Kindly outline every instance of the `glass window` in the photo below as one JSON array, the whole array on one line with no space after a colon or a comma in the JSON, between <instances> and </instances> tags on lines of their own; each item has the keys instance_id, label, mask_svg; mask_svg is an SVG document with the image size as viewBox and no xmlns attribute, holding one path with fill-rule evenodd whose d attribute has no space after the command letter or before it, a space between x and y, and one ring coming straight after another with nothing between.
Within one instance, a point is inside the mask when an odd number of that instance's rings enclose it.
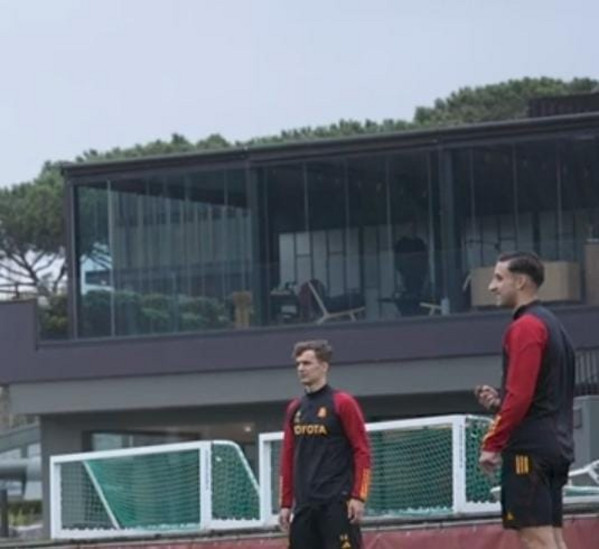
<instances>
[{"instance_id":1,"label":"glass window","mask_svg":"<svg viewBox=\"0 0 599 549\"><path fill-rule=\"evenodd\" d=\"M365 301L367 319L392 318L396 317L396 308L393 297L395 288L393 271L391 228L389 224L389 161L386 155L350 158L347 162L349 198L348 196L350 233L356 242L356 254L359 260L357 274L360 278Z\"/></svg>"},{"instance_id":2,"label":"glass window","mask_svg":"<svg viewBox=\"0 0 599 549\"><path fill-rule=\"evenodd\" d=\"M265 168L261 175L266 191L266 216L264 238L272 265L268 287L271 304L269 322L306 322L323 321L329 311L339 314L334 319L349 321L364 317L371 320L410 314L427 314L421 303L435 303L435 246L433 235L431 192L434 176L428 154L420 152L389 156L385 154L311 161L306 163ZM407 240L421 244L416 250L405 251ZM402 254L401 268L405 270L403 280L398 270L398 256ZM411 300L413 307L408 310L397 296L402 296L406 303ZM413 283L417 278L419 287L414 290ZM351 310L359 311L354 315L347 314ZM413 298L406 296L411 290Z\"/></svg>"},{"instance_id":3,"label":"glass window","mask_svg":"<svg viewBox=\"0 0 599 549\"><path fill-rule=\"evenodd\" d=\"M590 243L599 237L599 139L592 133L569 138L494 143L460 148L437 146L428 149L352 153L345 156L313 156L300 161L267 164L247 169L198 168L140 175L76 187L77 280L80 334L87 337L162 333L296 323L390 319L402 316L447 313L494 306L487 290L489 272L500 250L536 250L546 261L576 263L583 273L582 287L594 288Z\"/></svg>"},{"instance_id":4,"label":"glass window","mask_svg":"<svg viewBox=\"0 0 599 549\"><path fill-rule=\"evenodd\" d=\"M559 228L562 254L568 259L581 260L584 254L583 246L588 241L599 239L599 138L591 135L562 141L559 148L560 154L561 177L560 184L560 199L562 207L562 212Z\"/></svg>"},{"instance_id":5,"label":"glass window","mask_svg":"<svg viewBox=\"0 0 599 549\"><path fill-rule=\"evenodd\" d=\"M558 187L559 167L556 141L547 141L519 144L514 146L515 164L515 180L517 191L518 225L518 235L517 244L511 249L517 249L525 251L534 251L546 260L553 260L558 259L560 255L558 244Z\"/></svg>"},{"instance_id":6,"label":"glass window","mask_svg":"<svg viewBox=\"0 0 599 549\"><path fill-rule=\"evenodd\" d=\"M462 246L464 286L472 307L494 307L494 302L487 288L498 252L514 250L533 251L539 254L545 262L549 282L541 290L541 297L548 302L578 302L581 298L581 286L595 286L584 282L585 277L591 279L585 258L590 249L588 239L598 218L599 193L597 189L597 139L593 136L559 140L551 139L460 150L455 153L453 166L455 195L454 214Z\"/></svg>"},{"instance_id":7,"label":"glass window","mask_svg":"<svg viewBox=\"0 0 599 549\"><path fill-rule=\"evenodd\" d=\"M516 215L513 173L513 152L510 146L497 145L477 148L471 151L469 171L470 201L471 199L470 216L462 220L462 236L467 252L468 264L474 267L494 264L499 250L512 250L516 248Z\"/></svg>"},{"instance_id":8,"label":"glass window","mask_svg":"<svg viewBox=\"0 0 599 549\"><path fill-rule=\"evenodd\" d=\"M559 226L560 250L563 259L573 263L574 270L580 269L584 303L592 305L599 305L599 137L591 135L585 135L560 142L560 163L562 171L560 194L562 209Z\"/></svg>"},{"instance_id":9,"label":"glass window","mask_svg":"<svg viewBox=\"0 0 599 549\"><path fill-rule=\"evenodd\" d=\"M233 297L247 292L251 279L251 218L248 205L245 172L240 170L169 174L161 177L137 177L99 185L79 187L77 191L78 223L77 227L80 280L80 333L83 337L158 333L224 328L233 325Z\"/></svg>"},{"instance_id":10,"label":"glass window","mask_svg":"<svg viewBox=\"0 0 599 549\"><path fill-rule=\"evenodd\" d=\"M429 307L437 307L439 299L436 278L436 264L432 209L433 170L429 155L422 152L411 152L394 155L389 159L389 194L390 228L389 235L392 239L393 264L396 307L402 316L407 316L430 313Z\"/></svg>"},{"instance_id":11,"label":"glass window","mask_svg":"<svg viewBox=\"0 0 599 549\"><path fill-rule=\"evenodd\" d=\"M475 308L495 306L487 287L491 277L488 268L494 265L499 251L516 250L518 238L517 230L514 149L509 145L488 145L483 147L460 149L451 153L451 180L445 181L451 190L450 196L444 195L442 208L445 218L445 230L455 237L443 252L446 258L451 258L456 251L460 261L447 260L446 265L461 272L457 273L444 272L444 280L451 281L445 292L449 298L449 306L452 313ZM457 250L450 249L455 245Z\"/></svg>"},{"instance_id":12,"label":"glass window","mask_svg":"<svg viewBox=\"0 0 599 549\"><path fill-rule=\"evenodd\" d=\"M77 263L79 304L79 334L85 337L106 336L112 334L111 311L111 295L113 284L112 259L109 238L108 203L108 187L106 182L93 185L76 187L76 213Z\"/></svg>"},{"instance_id":13,"label":"glass window","mask_svg":"<svg viewBox=\"0 0 599 549\"><path fill-rule=\"evenodd\" d=\"M261 280L265 304L262 308L261 322L268 324L276 324L300 321L308 317L309 312L306 307L300 310L300 298L309 304L310 296L304 286L300 297L300 286L312 277L312 241L309 234L307 220L307 173L303 164L286 164L265 168L257 172L260 187L260 214Z\"/></svg>"},{"instance_id":14,"label":"glass window","mask_svg":"<svg viewBox=\"0 0 599 549\"><path fill-rule=\"evenodd\" d=\"M319 285L319 290L329 297L347 294L348 290L360 291L359 273L356 277L359 253L356 239L352 238L348 227L346 174L343 162L338 160L326 160L308 163L306 167L307 177L308 232L307 237L310 241L310 271L306 273L300 284L312 279ZM353 288L349 287L350 279L353 284Z\"/></svg>"},{"instance_id":15,"label":"glass window","mask_svg":"<svg viewBox=\"0 0 599 549\"><path fill-rule=\"evenodd\" d=\"M109 450L166 444L181 442L186 442L197 438L185 435L166 433L136 432L131 432L129 433L92 433L91 438L91 450L96 451Z\"/></svg>"}]
</instances>

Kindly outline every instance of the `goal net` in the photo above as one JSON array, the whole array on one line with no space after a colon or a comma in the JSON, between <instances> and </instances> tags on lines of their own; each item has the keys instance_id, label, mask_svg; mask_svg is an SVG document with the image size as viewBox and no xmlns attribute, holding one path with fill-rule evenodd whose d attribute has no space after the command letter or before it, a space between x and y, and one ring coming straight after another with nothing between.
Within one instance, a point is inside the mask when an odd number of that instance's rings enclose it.
<instances>
[{"instance_id":1,"label":"goal net","mask_svg":"<svg viewBox=\"0 0 599 549\"><path fill-rule=\"evenodd\" d=\"M372 448L373 466L371 490L366 507L367 517L408 517L417 516L438 517L491 512L496 512L499 508L490 491L497 482L497 478L489 478L479 469L478 460L481 443L489 425L489 418L474 416L443 416L366 424ZM262 519L267 523L273 523L278 512L279 488L278 481L282 432L260 435L260 463L261 509Z\"/></svg>"},{"instance_id":2,"label":"goal net","mask_svg":"<svg viewBox=\"0 0 599 549\"><path fill-rule=\"evenodd\" d=\"M198 531L204 529L233 529L259 525L259 492L256 480L241 449L234 443L226 441L184 443L51 457L51 526L53 538L80 538L109 537L155 533Z\"/></svg>"}]
</instances>

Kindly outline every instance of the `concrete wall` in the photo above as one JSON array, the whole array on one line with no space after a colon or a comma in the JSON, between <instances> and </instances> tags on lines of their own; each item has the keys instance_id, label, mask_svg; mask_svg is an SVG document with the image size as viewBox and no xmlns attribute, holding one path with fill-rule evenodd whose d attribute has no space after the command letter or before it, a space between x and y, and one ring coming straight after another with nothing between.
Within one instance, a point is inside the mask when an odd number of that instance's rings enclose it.
<instances>
[{"instance_id":1,"label":"concrete wall","mask_svg":"<svg viewBox=\"0 0 599 549\"><path fill-rule=\"evenodd\" d=\"M506 311L430 317L418 317L386 322L353 322L291 327L283 329L252 329L227 332L79 341L70 341L40 344L36 338L37 326L34 303L0 304L0 344L6 352L0 374L0 383L12 386L27 383L109 378L148 377L166 375L262 370L267 372L287 366L290 362L290 351L295 341L327 337L335 348L335 363L343 366L378 363L396 364L443 359L472 359L501 353L501 334L511 318ZM596 327L599 323L599 307L563 307L555 310L578 348L596 348L598 343Z\"/></svg>"},{"instance_id":2,"label":"concrete wall","mask_svg":"<svg viewBox=\"0 0 599 549\"><path fill-rule=\"evenodd\" d=\"M288 400L298 394L299 390L294 367L290 365L269 370L249 369L242 371L221 371L171 375L21 383L11 385L12 406L15 413L43 414L120 411L146 409L156 410L188 407L270 403ZM399 396L413 394L438 394L456 392L468 392L480 382L499 384L501 367L499 356L418 360L389 363L333 364L331 371L331 383L361 397Z\"/></svg>"}]
</instances>

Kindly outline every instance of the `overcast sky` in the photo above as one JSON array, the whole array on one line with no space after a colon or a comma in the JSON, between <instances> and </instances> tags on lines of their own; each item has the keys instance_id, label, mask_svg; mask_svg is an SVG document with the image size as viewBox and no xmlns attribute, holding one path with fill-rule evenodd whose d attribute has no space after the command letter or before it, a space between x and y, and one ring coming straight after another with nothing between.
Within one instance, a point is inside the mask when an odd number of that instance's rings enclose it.
<instances>
[{"instance_id":1,"label":"overcast sky","mask_svg":"<svg viewBox=\"0 0 599 549\"><path fill-rule=\"evenodd\" d=\"M528 76L549 76L567 79L577 76L599 77L599 1L595 0L0 0L0 148L2 156L0 186L34 178L45 160L70 160L86 149L106 150L115 146L125 147L180 133L195 141L216 132L231 140L276 133L298 126L330 124L342 118L358 119L411 118L417 105L427 105L461 87L479 85Z\"/></svg>"}]
</instances>

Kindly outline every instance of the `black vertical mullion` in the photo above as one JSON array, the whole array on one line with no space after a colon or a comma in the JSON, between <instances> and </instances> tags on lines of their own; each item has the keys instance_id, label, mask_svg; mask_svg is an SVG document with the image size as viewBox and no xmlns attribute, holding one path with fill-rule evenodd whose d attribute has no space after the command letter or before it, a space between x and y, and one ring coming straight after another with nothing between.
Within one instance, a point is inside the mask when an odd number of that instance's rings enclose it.
<instances>
[{"instance_id":1,"label":"black vertical mullion","mask_svg":"<svg viewBox=\"0 0 599 549\"><path fill-rule=\"evenodd\" d=\"M478 243L479 266L484 266L485 264L484 250L483 227L482 217L477 215L476 177L475 162L475 149L471 147L469 150L470 166L470 188L473 223L473 228L474 232L473 236L477 234L480 236L474 241Z\"/></svg>"},{"instance_id":2,"label":"black vertical mullion","mask_svg":"<svg viewBox=\"0 0 599 549\"><path fill-rule=\"evenodd\" d=\"M512 143L511 150L512 178L513 200L514 214L515 236L515 249L520 249L520 223L519 218L518 181L517 152L516 145Z\"/></svg>"},{"instance_id":3,"label":"black vertical mullion","mask_svg":"<svg viewBox=\"0 0 599 549\"><path fill-rule=\"evenodd\" d=\"M390 187L391 171L391 159L390 155L385 155L384 160L384 178L385 200L385 209L387 233L388 254L391 260L390 262L392 273L392 296L396 294L396 277L394 260L393 245L394 241L393 236L391 205L391 191ZM382 278L383 274L383 270L381 264L382 254L378 254L377 262L378 270L379 289L378 294L378 316L381 317L383 313L383 305L381 291L383 282Z\"/></svg>"},{"instance_id":4,"label":"black vertical mullion","mask_svg":"<svg viewBox=\"0 0 599 549\"><path fill-rule=\"evenodd\" d=\"M348 289L348 285L349 271L351 259L349 256L350 250L349 244L350 242L349 213L349 199L348 176L346 162L343 165L343 175L344 203L344 250L344 254L343 285L344 293L347 293Z\"/></svg>"},{"instance_id":5,"label":"black vertical mullion","mask_svg":"<svg viewBox=\"0 0 599 549\"><path fill-rule=\"evenodd\" d=\"M556 260L562 260L562 249L563 215L562 192L562 169L561 146L560 142L556 141L555 145L556 149L555 161L556 179L557 205L556 247L557 255Z\"/></svg>"},{"instance_id":6,"label":"black vertical mullion","mask_svg":"<svg viewBox=\"0 0 599 549\"><path fill-rule=\"evenodd\" d=\"M435 258L436 248L434 239L433 200L433 195L432 168L429 154L422 153L422 157L425 164L427 180L427 204L428 222L427 226L428 254L430 285L430 296L427 297L434 301L436 297L436 265Z\"/></svg>"},{"instance_id":7,"label":"black vertical mullion","mask_svg":"<svg viewBox=\"0 0 599 549\"><path fill-rule=\"evenodd\" d=\"M67 302L70 315L68 326L68 336L77 339L81 331L79 323L83 316L81 313L83 292L81 261L81 243L77 236L81 230L79 224L81 204L81 189L85 189L85 187L76 188L71 181L67 179L66 186L65 199L63 205L66 222L66 255L65 260L68 278L67 291Z\"/></svg>"},{"instance_id":8,"label":"black vertical mullion","mask_svg":"<svg viewBox=\"0 0 599 549\"><path fill-rule=\"evenodd\" d=\"M270 309L268 299L268 295L271 289L270 284L271 255L272 237L270 230L270 217L268 212L269 190L269 171L265 168L257 168L246 165L246 174L247 203L250 214L250 270L249 274L254 312L254 317L260 325L270 322Z\"/></svg>"},{"instance_id":9,"label":"black vertical mullion","mask_svg":"<svg viewBox=\"0 0 599 549\"><path fill-rule=\"evenodd\" d=\"M222 299L226 299L230 292L230 273L228 236L229 214L228 199L229 185L228 170L222 170L224 199L223 200L223 207L221 207L221 222L222 226L221 235L221 240L222 266L220 270L221 275Z\"/></svg>"},{"instance_id":10,"label":"black vertical mullion","mask_svg":"<svg viewBox=\"0 0 599 549\"><path fill-rule=\"evenodd\" d=\"M143 245L143 236L145 232L143 220L144 189L143 185L140 193L135 195L134 205L135 203L134 211L136 231L135 247L136 291L140 294L144 292L144 272L146 271L144 263L144 255L145 249Z\"/></svg>"},{"instance_id":11,"label":"black vertical mullion","mask_svg":"<svg viewBox=\"0 0 599 549\"><path fill-rule=\"evenodd\" d=\"M182 235L184 244L183 251L184 258L185 280L186 292L188 297L192 297L192 279L191 254L187 252L191 249L192 223L192 212L190 198L190 181L189 174L185 174L183 181L184 191L182 222Z\"/></svg>"},{"instance_id":12,"label":"black vertical mullion","mask_svg":"<svg viewBox=\"0 0 599 549\"><path fill-rule=\"evenodd\" d=\"M390 156L386 154L384 166L385 180L385 188L386 210L386 217L388 240L390 246L389 253L391 255L392 263L393 265L393 250L394 234L392 222L391 201L390 174ZM393 267L393 278L394 292L395 290L395 270Z\"/></svg>"},{"instance_id":13,"label":"black vertical mullion","mask_svg":"<svg viewBox=\"0 0 599 549\"><path fill-rule=\"evenodd\" d=\"M249 165L245 165L243 171L245 194L245 211L243 218L241 229L242 237L240 248L240 260L242 265L243 279L243 289L250 290L251 281L251 274L253 253L250 239L252 224L252 218L255 216L250 207L250 170Z\"/></svg>"},{"instance_id":14,"label":"black vertical mullion","mask_svg":"<svg viewBox=\"0 0 599 549\"><path fill-rule=\"evenodd\" d=\"M452 152L439 147L438 152L439 172L441 196L441 214L443 261L443 298L449 299L450 311L460 311L462 304L461 284L458 273L457 258L460 252L457 247L455 200L455 191L454 186Z\"/></svg>"},{"instance_id":15,"label":"black vertical mullion","mask_svg":"<svg viewBox=\"0 0 599 549\"><path fill-rule=\"evenodd\" d=\"M110 296L110 335L114 337L115 335L115 286L114 267L115 263L114 246L114 214L112 200L112 183L109 179L107 182L107 198L108 238L108 249L110 250L111 260L111 266L109 272L109 284L111 289Z\"/></svg>"},{"instance_id":16,"label":"black vertical mullion","mask_svg":"<svg viewBox=\"0 0 599 549\"><path fill-rule=\"evenodd\" d=\"M313 245L313 238L310 223L310 209L309 184L307 163L303 161L302 166L304 195L304 205L305 229L308 234L310 265L310 278L314 278L314 268Z\"/></svg>"}]
</instances>

